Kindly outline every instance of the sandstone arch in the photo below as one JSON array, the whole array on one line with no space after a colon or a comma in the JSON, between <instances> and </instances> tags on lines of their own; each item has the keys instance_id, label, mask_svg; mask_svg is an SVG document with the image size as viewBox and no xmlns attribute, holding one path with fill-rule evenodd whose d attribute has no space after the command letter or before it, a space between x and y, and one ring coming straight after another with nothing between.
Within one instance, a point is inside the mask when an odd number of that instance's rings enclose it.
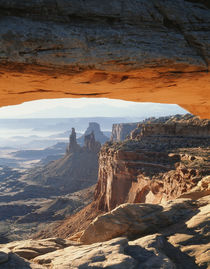
<instances>
[{"instance_id":1,"label":"sandstone arch","mask_svg":"<svg viewBox=\"0 0 210 269\"><path fill-rule=\"evenodd\" d=\"M209 72L210 54L210 11L208 1L202 0L179 0L175 1L163 0L154 1L140 0L109 0L105 1L95 0L59 0L34 0L30 1L6 0L0 0L0 106L16 104L26 101L44 98L77 97L103 97L146 102L176 103L195 114L205 117L210 117L210 76Z\"/></svg>"}]
</instances>

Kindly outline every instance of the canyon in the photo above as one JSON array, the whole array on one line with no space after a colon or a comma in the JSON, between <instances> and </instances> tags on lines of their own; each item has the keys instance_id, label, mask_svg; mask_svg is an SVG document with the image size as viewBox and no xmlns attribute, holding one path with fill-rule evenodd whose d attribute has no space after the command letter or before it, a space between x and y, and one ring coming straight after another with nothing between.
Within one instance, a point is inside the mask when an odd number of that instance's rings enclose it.
<instances>
[{"instance_id":1,"label":"canyon","mask_svg":"<svg viewBox=\"0 0 210 269\"><path fill-rule=\"evenodd\" d=\"M106 211L112 209L125 202L158 203L162 201L175 198L195 187L201 178L210 173L209 166L210 168L209 157L210 153L209 149L210 141L210 121L197 119L189 115L178 117L172 117L163 123L139 123L137 128L131 132L131 138L121 142L109 142L102 148L99 158L99 174L98 181L95 193L95 198L99 203L99 208Z\"/></svg>"},{"instance_id":2,"label":"canyon","mask_svg":"<svg viewBox=\"0 0 210 269\"><path fill-rule=\"evenodd\" d=\"M118 268L136 268L137 264L143 268L202 268L208 268L210 264L209 254L209 236L210 166L210 121L200 119L189 114L182 116L175 116L158 120L153 119L156 123L139 123L137 127L126 140L119 142L108 141L102 148L99 155L99 165L98 182L95 188L94 200L80 211L64 220L58 222L49 228L41 230L28 244L38 244L52 238L63 238L71 245L41 254L37 253L31 254L25 242L13 243L3 246L8 249L6 253L13 253L29 260L42 268L65 266L74 268L95 266L99 268L108 268L112 265ZM192 147L191 140L197 139L197 144ZM27 259L28 255L36 255L32 257ZM83 255L87 250L88 254Z\"/></svg>"},{"instance_id":3,"label":"canyon","mask_svg":"<svg viewBox=\"0 0 210 269\"><path fill-rule=\"evenodd\" d=\"M16 104L26 101L38 99L69 97L97 97L114 98L144 102L175 103L180 105L189 111L204 118L209 118L210 94L209 87L210 83L209 66L210 58L209 47L210 11L208 1L198 0L194 1L180 0L175 2L159 0L155 1L136 0L110 1L103 3L98 0L92 0L88 4L84 1L59 1L49 0L24 2L20 4L18 0L5 1L1 0L0 5L1 20L0 25L0 48L0 82L1 106Z\"/></svg>"},{"instance_id":4,"label":"canyon","mask_svg":"<svg viewBox=\"0 0 210 269\"><path fill-rule=\"evenodd\" d=\"M45 164L41 162L37 165L28 169L15 169L8 166L4 166L0 168L0 213L1 217L0 224L0 244L6 242L29 238L43 227L50 226L54 221L63 219L68 216L80 210L93 201L94 185L97 181L98 167L98 153L101 146L100 142L95 140L95 136L93 131L88 135L84 135L84 145L80 146L77 142L76 133L73 127L69 139L69 144L65 143L61 144L67 148L63 150L63 154L59 156L60 147L56 144L51 150L47 149L48 154L57 153L57 160L50 161L50 156L47 158L49 163ZM31 156L31 150L27 151L18 151L17 153L26 155L27 152ZM38 155L42 150L38 151L34 150Z\"/></svg>"},{"instance_id":5,"label":"canyon","mask_svg":"<svg viewBox=\"0 0 210 269\"><path fill-rule=\"evenodd\" d=\"M8 231L3 231L0 244L0 267L20 269L25 268L59 269L68 268L131 268L208 269L210 265L209 243L210 181L210 86L210 6L208 0L148 0L108 0L104 2L97 0L84 1L72 0L34 0L30 1L0 0L0 106L19 104L25 101L52 98L78 98L82 97L111 98L140 102L150 102L178 104L194 115L166 117L159 119L152 118L145 121L131 124L113 125L112 139L101 146L95 139L94 135L90 130L82 140L81 145L77 142L75 129L72 129L69 144L63 157L25 175L19 172L14 176L15 171L6 168L0 169L0 179L8 174L8 181L1 183L1 214L12 215L23 229L35 231L27 240L20 240L24 233L20 234L17 226L13 226L13 233L19 236L8 238ZM38 218L41 222L49 219L55 221L37 229L26 224ZM8 199L19 199L17 204L8 203ZM26 216L17 216L21 206ZM26 199L29 193L35 199L31 202ZM42 198L50 194L47 204Z\"/></svg>"}]
</instances>

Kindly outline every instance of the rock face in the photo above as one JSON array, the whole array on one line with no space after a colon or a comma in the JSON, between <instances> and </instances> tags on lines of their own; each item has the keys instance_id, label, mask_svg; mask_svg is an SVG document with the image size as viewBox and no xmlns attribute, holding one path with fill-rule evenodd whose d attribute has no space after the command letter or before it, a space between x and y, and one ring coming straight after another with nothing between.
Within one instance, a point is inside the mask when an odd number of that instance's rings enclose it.
<instances>
[{"instance_id":1,"label":"rock face","mask_svg":"<svg viewBox=\"0 0 210 269\"><path fill-rule=\"evenodd\" d=\"M170 118L164 122L155 122L155 120L151 121L147 120L145 124L138 124L138 128L135 129L131 134L131 138L134 139L142 140L147 137L155 139L157 137L177 138L181 138L186 139L186 137L193 139L193 138L198 139L198 143L201 144L203 143L199 139L206 138L210 137L210 120L201 120L191 115L185 115L180 117L176 118L176 116ZM191 144L196 145L195 140Z\"/></svg>"},{"instance_id":2,"label":"rock face","mask_svg":"<svg viewBox=\"0 0 210 269\"><path fill-rule=\"evenodd\" d=\"M132 131L137 128L138 123L122 123L118 124L113 124L112 127L112 131L111 140L114 141L121 141L125 139L131 132Z\"/></svg>"},{"instance_id":3,"label":"rock face","mask_svg":"<svg viewBox=\"0 0 210 269\"><path fill-rule=\"evenodd\" d=\"M102 144L104 144L107 140L108 142L109 138L103 134L103 133L100 128L100 125L96 122L89 122L89 125L87 129L84 134L85 135L83 135L77 139L77 142L81 145L83 146L85 143L85 136L90 135L92 133L94 134L95 140L101 143Z\"/></svg>"},{"instance_id":4,"label":"rock face","mask_svg":"<svg viewBox=\"0 0 210 269\"><path fill-rule=\"evenodd\" d=\"M135 135L135 139L128 140L118 143L108 143L101 149L99 159L99 176L97 186L95 192L95 200L101 210L110 210L123 203L128 202L134 203L138 202L159 203L162 201L175 198L195 187L198 182L205 176L209 174L210 161L209 156L210 144L209 121L201 122L196 125L184 122L180 123L171 123L172 119L169 123L143 124L140 129L140 133ZM136 131L131 134L134 135Z\"/></svg>"},{"instance_id":5,"label":"rock face","mask_svg":"<svg viewBox=\"0 0 210 269\"><path fill-rule=\"evenodd\" d=\"M80 148L78 144L77 145L76 135L75 128L72 128L72 130L71 134L69 138L69 144L66 151L68 154L75 152L80 151Z\"/></svg>"},{"instance_id":6,"label":"rock face","mask_svg":"<svg viewBox=\"0 0 210 269\"><path fill-rule=\"evenodd\" d=\"M50 0L23 2L16 0L7 1L0 0L0 36L0 70L1 74L0 81L1 106L19 103L28 100L44 98L69 97L95 97L120 98L125 100L176 103L203 117L209 117L209 91L210 77L209 73L210 51L210 37L209 33L210 25L210 10L207 0L194 1L180 0L175 2L159 0L155 1L136 0L127 1L109 0L102 4L100 0L93 0L89 2L73 0L67 1L58 1Z\"/></svg>"},{"instance_id":7,"label":"rock face","mask_svg":"<svg viewBox=\"0 0 210 269\"><path fill-rule=\"evenodd\" d=\"M163 205L141 204L123 204L119 206L110 212L100 216L95 219L87 228L80 237L80 241L84 243L88 244L96 242L102 242L121 235L127 236L129 238L137 238L146 234L151 234L161 230L163 228L174 224L174 219L178 224L188 210L191 211L195 210L199 203L196 206L196 202L189 199L184 200L182 199L176 199L176 200L167 202ZM209 201L210 195L204 198L205 202L203 216L209 206ZM208 224L207 218L209 217L205 216L205 224ZM196 216L197 220L198 220L199 216ZM193 220L189 223L193 224ZM191 215L189 213L188 217ZM203 205L203 201L201 204Z\"/></svg>"},{"instance_id":8,"label":"rock face","mask_svg":"<svg viewBox=\"0 0 210 269\"><path fill-rule=\"evenodd\" d=\"M210 144L210 121L208 124L203 126L201 125L195 125L171 123L172 124L139 124L138 129L133 131L130 138L139 140L142 145L147 148L153 148L168 149L182 147L195 147L204 146L208 147Z\"/></svg>"},{"instance_id":9,"label":"rock face","mask_svg":"<svg viewBox=\"0 0 210 269\"><path fill-rule=\"evenodd\" d=\"M209 268L210 262L208 252L209 246L208 242L209 206L209 195L196 200L186 199L178 199L168 202L163 205L139 204L125 204L118 207L112 211L95 219L83 233L80 239L85 243L90 245L82 245L79 243L57 238L51 238L43 240L31 240L14 242L0 246L1 255L4 259L0 265L3 269L15 264L17 269L28 268L51 268L55 269L60 268L110 268L123 269L148 268L152 269L161 268L174 269L178 268L183 269Z\"/></svg>"},{"instance_id":10,"label":"rock face","mask_svg":"<svg viewBox=\"0 0 210 269\"><path fill-rule=\"evenodd\" d=\"M41 254L45 254L49 252L52 252L59 249L62 249L69 246L73 244L70 241L62 239L56 238L50 238L46 239L34 241L30 239L29 240L12 242L6 245L9 250L23 258L30 260L40 255Z\"/></svg>"},{"instance_id":11,"label":"rock face","mask_svg":"<svg viewBox=\"0 0 210 269\"><path fill-rule=\"evenodd\" d=\"M197 117L190 114L186 114L184 115L166 116L157 118L153 117L147 118L139 122L135 123L127 123L113 124L112 129L111 141L115 141L117 142L122 141L129 137L132 139L139 138L141 132L146 129L148 132L149 128L151 132L153 128L154 135L161 135L167 135L167 134L175 136L190 135L197 136L195 137L209 136L210 131L209 130L210 126L209 125L209 121L205 119L201 120ZM169 124L169 128L168 128L164 129L165 124ZM177 122L180 127L176 128ZM189 126L193 130L189 130ZM168 134L166 129L170 132ZM162 130L160 129L162 125ZM180 129L181 126L181 131Z\"/></svg>"},{"instance_id":12,"label":"rock face","mask_svg":"<svg viewBox=\"0 0 210 269\"><path fill-rule=\"evenodd\" d=\"M140 257L141 250L138 246L148 249L149 246L154 248L156 255L161 257L165 254L166 267L157 267L160 268L191 268L208 268L210 265L210 259L208 253L209 246L207 237L209 236L208 229L209 222L210 196L205 196L197 200L185 199L178 199L168 202L163 205L139 204L124 204L120 206L108 213L100 216L93 221L83 233L80 240L85 243L91 243L101 241L105 241L121 235L125 235L129 238L141 238L134 241L128 242L135 254L134 258ZM147 266L143 263L141 268L153 268L153 258L151 254L151 259L147 260ZM158 234L142 237L147 234L155 234L158 230ZM142 256L147 256L145 252ZM151 261L151 267L148 265Z\"/></svg>"},{"instance_id":13,"label":"rock face","mask_svg":"<svg viewBox=\"0 0 210 269\"><path fill-rule=\"evenodd\" d=\"M95 141L95 139L94 132L89 133L91 134L85 136L84 143L84 148L88 150L89 151L97 153L100 151L101 145L99 142Z\"/></svg>"}]
</instances>

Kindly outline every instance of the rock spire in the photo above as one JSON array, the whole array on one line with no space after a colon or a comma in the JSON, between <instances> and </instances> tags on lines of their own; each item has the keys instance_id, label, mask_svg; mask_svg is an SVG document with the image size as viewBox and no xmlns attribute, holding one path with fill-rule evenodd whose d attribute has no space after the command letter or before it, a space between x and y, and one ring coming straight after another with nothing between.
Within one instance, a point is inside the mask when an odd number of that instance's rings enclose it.
<instances>
[{"instance_id":1,"label":"rock spire","mask_svg":"<svg viewBox=\"0 0 210 269\"><path fill-rule=\"evenodd\" d=\"M90 134L86 135L85 134L84 143L84 147L86 150L98 153L100 151L101 145L98 141L95 140L95 136L93 130Z\"/></svg>"},{"instance_id":2,"label":"rock spire","mask_svg":"<svg viewBox=\"0 0 210 269\"><path fill-rule=\"evenodd\" d=\"M75 128L72 128L72 131L69 138L69 144L67 148L67 154L70 153L75 152L80 150L80 146L77 144L76 135Z\"/></svg>"}]
</instances>

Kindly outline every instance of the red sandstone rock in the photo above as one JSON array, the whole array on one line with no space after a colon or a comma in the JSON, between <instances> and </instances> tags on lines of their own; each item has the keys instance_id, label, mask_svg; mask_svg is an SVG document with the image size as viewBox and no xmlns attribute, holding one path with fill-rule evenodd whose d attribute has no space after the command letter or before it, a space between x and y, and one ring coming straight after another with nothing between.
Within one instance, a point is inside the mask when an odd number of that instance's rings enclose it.
<instances>
[{"instance_id":1,"label":"red sandstone rock","mask_svg":"<svg viewBox=\"0 0 210 269\"><path fill-rule=\"evenodd\" d=\"M210 12L208 0L180 1L110 0L104 1L94 0L90 2L74 0L66 1L43 0L39 1L24 1L14 0L10 1L0 0L0 48L0 93L1 97L0 106L15 104L30 100L51 98L82 97L95 97L116 98L141 102L177 103L192 112L203 117L209 117L210 97L209 85L210 81L209 67L210 59L210 37L209 33L210 25Z\"/></svg>"},{"instance_id":2,"label":"red sandstone rock","mask_svg":"<svg viewBox=\"0 0 210 269\"><path fill-rule=\"evenodd\" d=\"M98 203L98 207L102 210L108 211L125 202L134 203L159 203L179 196L195 187L201 178L209 173L210 159L209 161L210 143L210 121L207 120L201 121L194 117L190 116L187 120L183 117L179 122L173 117L165 123L161 123L145 124L141 126L140 134L136 135L135 140L129 140L119 143L110 143L103 147L100 153L99 160L99 166L98 183L95 192L95 199ZM194 145L194 149L188 147Z\"/></svg>"}]
</instances>

